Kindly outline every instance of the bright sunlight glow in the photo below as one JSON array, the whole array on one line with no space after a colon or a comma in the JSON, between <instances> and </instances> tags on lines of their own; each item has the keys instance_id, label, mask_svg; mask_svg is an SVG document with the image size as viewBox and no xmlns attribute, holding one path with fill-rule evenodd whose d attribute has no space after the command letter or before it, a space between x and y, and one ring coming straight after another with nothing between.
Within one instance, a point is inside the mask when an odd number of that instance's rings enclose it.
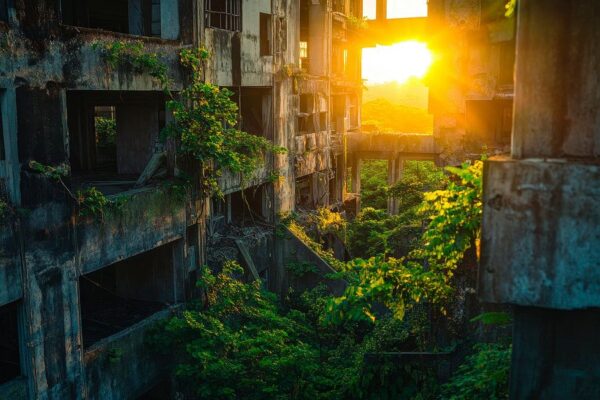
<instances>
[{"instance_id":1,"label":"bright sunlight glow","mask_svg":"<svg viewBox=\"0 0 600 400\"><path fill-rule=\"evenodd\" d=\"M389 46L378 46L374 48L367 48L363 49L362 60L362 74L367 84L377 84L395 81L402 84L411 78L422 78L427 72L433 60L433 56L426 44L416 41L405 41Z\"/></svg>"}]
</instances>

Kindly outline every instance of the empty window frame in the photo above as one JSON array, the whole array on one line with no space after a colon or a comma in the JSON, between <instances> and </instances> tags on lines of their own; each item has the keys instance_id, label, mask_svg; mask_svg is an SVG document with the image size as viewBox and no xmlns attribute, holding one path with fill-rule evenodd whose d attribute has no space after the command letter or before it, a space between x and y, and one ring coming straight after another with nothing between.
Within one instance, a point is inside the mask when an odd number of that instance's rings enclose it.
<instances>
[{"instance_id":1,"label":"empty window frame","mask_svg":"<svg viewBox=\"0 0 600 400\"><path fill-rule=\"evenodd\" d=\"M117 333L145 319L176 302L174 290L173 244L167 244L147 252L116 263L101 269L81 276L79 281L80 285L80 301L83 344L86 348L100 340Z\"/></svg>"},{"instance_id":2,"label":"empty window frame","mask_svg":"<svg viewBox=\"0 0 600 400\"><path fill-rule=\"evenodd\" d=\"M246 189L243 191L238 191L231 194L229 198L231 210L231 219L234 224L244 226L247 224L252 224L256 221L267 221L268 219L266 203L268 203L266 196L268 196L266 185L261 185Z\"/></svg>"},{"instance_id":3,"label":"empty window frame","mask_svg":"<svg viewBox=\"0 0 600 400\"><path fill-rule=\"evenodd\" d=\"M205 18L205 27L208 27L233 31L241 31L241 0L204 0Z\"/></svg>"},{"instance_id":4,"label":"empty window frame","mask_svg":"<svg viewBox=\"0 0 600 400\"><path fill-rule=\"evenodd\" d=\"M241 91L241 104L240 108L241 120L241 129L256 136L261 136L272 140L271 117L272 119L272 102L271 89L267 88L256 88L244 87Z\"/></svg>"},{"instance_id":5,"label":"empty window frame","mask_svg":"<svg viewBox=\"0 0 600 400\"><path fill-rule=\"evenodd\" d=\"M260 13L260 56L267 56L272 55L272 31L271 24L272 18L271 14Z\"/></svg>"},{"instance_id":6,"label":"empty window frame","mask_svg":"<svg viewBox=\"0 0 600 400\"><path fill-rule=\"evenodd\" d=\"M87 0L61 0L61 6L62 20L64 24L136 35L161 37L161 7L160 0L105 0L101 1Z\"/></svg>"},{"instance_id":7,"label":"empty window frame","mask_svg":"<svg viewBox=\"0 0 600 400\"><path fill-rule=\"evenodd\" d=\"M8 22L8 0L0 0L0 21L4 22Z\"/></svg>"},{"instance_id":8,"label":"empty window frame","mask_svg":"<svg viewBox=\"0 0 600 400\"><path fill-rule=\"evenodd\" d=\"M0 385L22 375L18 321L19 317L18 313L19 311L18 303L11 303L0 308Z\"/></svg>"},{"instance_id":9,"label":"empty window frame","mask_svg":"<svg viewBox=\"0 0 600 400\"><path fill-rule=\"evenodd\" d=\"M131 188L151 159L158 143L160 130L165 126L165 117L164 94L160 92L136 92L70 91L67 94L67 112L70 140L70 159L74 178L73 182L76 186L91 181L101 184L95 186L106 194L114 194Z\"/></svg>"}]
</instances>

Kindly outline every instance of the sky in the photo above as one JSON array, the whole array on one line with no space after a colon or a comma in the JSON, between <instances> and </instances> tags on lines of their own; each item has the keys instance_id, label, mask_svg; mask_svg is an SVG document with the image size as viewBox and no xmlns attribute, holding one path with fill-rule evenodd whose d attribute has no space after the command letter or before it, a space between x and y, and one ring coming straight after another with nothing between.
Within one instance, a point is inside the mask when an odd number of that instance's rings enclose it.
<instances>
[{"instance_id":1,"label":"sky","mask_svg":"<svg viewBox=\"0 0 600 400\"><path fill-rule=\"evenodd\" d=\"M388 18L398 18L421 17L427 16L427 0L388 0L387 9L387 14ZM364 0L363 7L363 16L367 17L367 19L375 19L376 15L376 4L377 0Z\"/></svg>"}]
</instances>

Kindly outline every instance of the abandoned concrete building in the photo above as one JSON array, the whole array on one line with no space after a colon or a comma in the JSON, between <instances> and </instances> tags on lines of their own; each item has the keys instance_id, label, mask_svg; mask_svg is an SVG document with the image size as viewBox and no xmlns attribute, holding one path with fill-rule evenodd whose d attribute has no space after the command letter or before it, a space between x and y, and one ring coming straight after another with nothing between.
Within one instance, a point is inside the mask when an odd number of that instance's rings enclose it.
<instances>
[{"instance_id":1,"label":"abandoned concrete building","mask_svg":"<svg viewBox=\"0 0 600 400\"><path fill-rule=\"evenodd\" d=\"M195 295L194 284L199 266L238 257L251 277L262 279L269 288L280 293L288 284L283 264L290 254L323 262L298 240L278 238L273 229L279 215L297 208L329 207L355 210L360 207L360 166L362 159L388 159L390 184L400 179L404 160L431 160L443 165L480 150L482 145L501 152L510 147L513 118L513 71L516 25L493 0L429 0L427 18L396 18L386 15L386 0L376 0L377 12L366 33L354 20L362 15L363 0L0 0L0 193L19 214L1 222L0 239L0 398L87 399L143 398L148 390L161 391L164 363L144 350L145 331ZM592 92L569 91L568 99L559 100L561 88L570 87L565 77L578 66L552 68L555 50L580 42L572 55L592 81L599 60L592 17L600 10L592 1L550 1L557 10L573 5L573 12L547 11L544 0L525 0L519 17L532 27L519 40L525 55L517 62L523 100L516 100L512 158L491 161L486 174L496 184L487 187L481 295L486 301L517 304L516 364L530 365L548 346L525 333L557 330L555 344L570 343L566 332L544 325L545 313L560 313L562 320L581 326L581 346L598 346L590 335L598 327L592 311L541 311L537 307L567 310L598 306L597 274L590 263L573 275L567 271L573 260L560 257L584 253L598 262L597 247L582 237L598 239L597 214L585 219L583 210L597 210L597 187L582 182L598 182L598 134L582 125L594 123L596 100ZM94 46L95 42L141 42L147 50L161 54L168 66L171 92L182 90L185 80L177 56L182 47L205 46L211 53L206 72L206 80L233 91L242 129L288 149L288 153L269 156L250 187L242 187L239 177L225 174L220 181L224 200L181 199L161 187L173 169L167 165L149 179L140 178L157 153L174 160L173 150L159 141L159 133L171 117L165 107L165 92L149 75L107 66ZM434 135L361 134L361 48L392 43L409 38L425 39L441 57L433 74L445 76L430 83L429 111L434 115ZM127 197L120 211L101 220L79 216L64 187L28 167L30 160L49 165L69 164L68 190L94 187L112 199ZM578 365L562 365L560 355L543 362L561 369L555 376L537 375L531 379L558 384L567 374L575 386ZM539 215L523 211L575 191L585 192L581 204L555 203ZM563 247L533 237L538 233L560 240L549 232L564 222L570 227L559 238L572 246L566 253L549 257ZM580 123L557 122L552 114L567 101ZM531 228L521 248L509 238L522 235L512 213L516 211ZM106 143L99 135L98 119L114 121L116 136ZM531 14L554 18L558 32L546 41L543 22ZM560 158L575 157L581 162L527 162L522 158ZM527 398L525 381L513 380L515 398ZM540 84L548 95L528 102ZM528 379L530 371L516 370L515 376ZM532 103L540 119L530 121ZM545 197L522 194L539 189ZM547 130L555 132L556 141L545 138ZM580 223L586 228L567 239ZM506 182L520 182L518 192ZM526 169L527 182L518 180ZM535 275L550 268L551 275ZM568 42L559 36L569 31Z\"/></svg>"}]
</instances>

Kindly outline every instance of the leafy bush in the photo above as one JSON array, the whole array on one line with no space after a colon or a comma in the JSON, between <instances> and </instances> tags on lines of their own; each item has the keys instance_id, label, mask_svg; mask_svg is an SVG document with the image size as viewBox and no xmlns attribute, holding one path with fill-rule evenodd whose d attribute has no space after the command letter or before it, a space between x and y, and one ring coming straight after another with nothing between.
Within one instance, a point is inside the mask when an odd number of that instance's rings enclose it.
<instances>
[{"instance_id":1,"label":"leafy bush","mask_svg":"<svg viewBox=\"0 0 600 400\"><path fill-rule=\"evenodd\" d=\"M495 344L477 344L474 349L475 353L467 357L466 362L460 366L457 372L447 384L442 386L443 399L456 400L488 399L493 400L508 399L508 384L512 346L504 344L497 343Z\"/></svg>"}]
</instances>

